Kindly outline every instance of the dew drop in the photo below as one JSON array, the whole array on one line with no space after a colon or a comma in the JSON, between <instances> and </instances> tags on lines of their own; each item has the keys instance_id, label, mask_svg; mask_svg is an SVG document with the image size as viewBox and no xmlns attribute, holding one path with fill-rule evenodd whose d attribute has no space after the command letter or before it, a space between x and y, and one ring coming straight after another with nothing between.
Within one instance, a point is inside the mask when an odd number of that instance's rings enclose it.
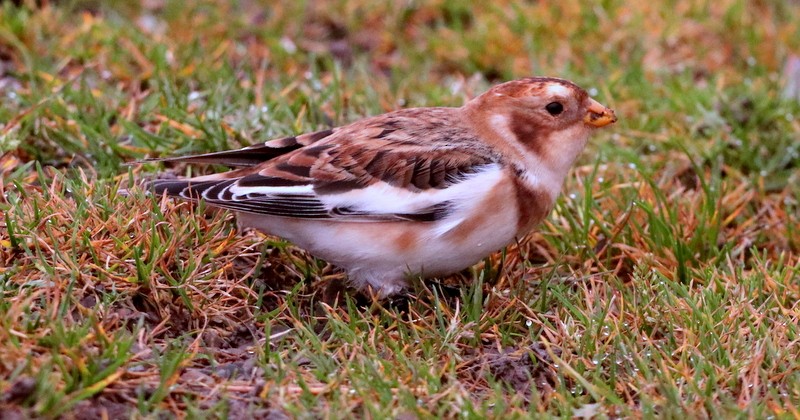
<instances>
[{"instance_id":1,"label":"dew drop","mask_svg":"<svg viewBox=\"0 0 800 420\"><path fill-rule=\"evenodd\" d=\"M292 54L296 52L297 48L296 44L288 37L284 37L280 39L280 46L288 53Z\"/></svg>"}]
</instances>

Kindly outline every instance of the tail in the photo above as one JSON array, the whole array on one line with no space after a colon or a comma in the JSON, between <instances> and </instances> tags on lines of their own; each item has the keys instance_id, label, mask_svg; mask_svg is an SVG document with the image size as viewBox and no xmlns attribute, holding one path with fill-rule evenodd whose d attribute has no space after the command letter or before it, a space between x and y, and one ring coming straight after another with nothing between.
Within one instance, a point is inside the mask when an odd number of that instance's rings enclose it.
<instances>
[{"instance_id":1,"label":"tail","mask_svg":"<svg viewBox=\"0 0 800 420\"><path fill-rule=\"evenodd\" d=\"M238 177L229 180L227 176L219 176L229 174L230 173L208 175L193 178L175 179L156 179L148 181L143 184L143 188L150 194L158 196L166 195L170 197L175 197L192 201L196 201L203 197L212 196L218 199L231 194L227 191L227 187L236 182Z\"/></svg>"},{"instance_id":2,"label":"tail","mask_svg":"<svg viewBox=\"0 0 800 420\"><path fill-rule=\"evenodd\" d=\"M262 144L235 150L223 151L196 155L146 159L134 162L132 164L155 162L173 162L203 164L217 164L232 167L251 167L298 149L307 146L333 134L333 128L302 135L282 138L268 141Z\"/></svg>"}]
</instances>

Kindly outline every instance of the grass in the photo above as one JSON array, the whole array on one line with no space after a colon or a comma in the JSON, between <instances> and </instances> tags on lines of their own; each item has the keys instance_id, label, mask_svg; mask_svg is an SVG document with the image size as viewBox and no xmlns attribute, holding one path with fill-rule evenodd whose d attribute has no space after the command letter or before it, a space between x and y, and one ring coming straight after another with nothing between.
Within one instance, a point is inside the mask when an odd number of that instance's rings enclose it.
<instances>
[{"instance_id":1,"label":"grass","mask_svg":"<svg viewBox=\"0 0 800 420\"><path fill-rule=\"evenodd\" d=\"M791 2L708 1L564 3L494 2L480 5L438 0L387 5L363 1L266 5L208 0L192 3L164 0L137 5L86 1L3 4L0 9L0 189L0 410L39 417L234 417L285 415L301 417L526 417L533 413L564 417L717 417L800 418L800 399L800 100L783 95L785 61L800 49L800 8ZM417 284L413 300L374 303L349 295L337 299L344 275L278 238L237 231L232 215L198 206L119 192L159 168L123 166L142 157L219 150L335 125L405 106L458 105L496 82L533 74L559 75L576 81L618 112L620 123L596 136L568 181L554 212L535 233L459 275ZM179 176L216 168L170 167Z\"/></svg>"}]
</instances>

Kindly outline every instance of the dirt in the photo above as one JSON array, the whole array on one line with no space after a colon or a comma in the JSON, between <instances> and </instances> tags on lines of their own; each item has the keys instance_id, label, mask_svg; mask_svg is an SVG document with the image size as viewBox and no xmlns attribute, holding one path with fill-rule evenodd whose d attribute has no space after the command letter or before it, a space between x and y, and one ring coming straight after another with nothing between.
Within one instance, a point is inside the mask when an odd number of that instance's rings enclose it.
<instances>
[{"instance_id":1,"label":"dirt","mask_svg":"<svg viewBox=\"0 0 800 420\"><path fill-rule=\"evenodd\" d=\"M11 406L4 404L0 404L0 420L21 420L28 419L32 417L28 411L21 408L15 406Z\"/></svg>"},{"instance_id":2,"label":"dirt","mask_svg":"<svg viewBox=\"0 0 800 420\"><path fill-rule=\"evenodd\" d=\"M552 366L553 362L543 345L538 344L530 347L520 349L513 347L504 349L500 352L494 347L486 348L482 358L484 365L488 366L489 372L495 379L506 384L518 393L529 396L533 384L541 392L546 392L551 389L555 379L554 374L555 370Z\"/></svg>"},{"instance_id":3,"label":"dirt","mask_svg":"<svg viewBox=\"0 0 800 420\"><path fill-rule=\"evenodd\" d=\"M34 393L36 386L36 382L34 378L24 376L16 379L11 385L8 390L5 391L0 399L0 402L5 403L17 403L24 402L28 397Z\"/></svg>"},{"instance_id":4,"label":"dirt","mask_svg":"<svg viewBox=\"0 0 800 420\"><path fill-rule=\"evenodd\" d=\"M64 415L63 418L88 419L98 419L102 418L115 419L120 419L129 418L133 410L133 405L112 401L102 396L99 397L82 401L76 404L71 411Z\"/></svg>"}]
</instances>

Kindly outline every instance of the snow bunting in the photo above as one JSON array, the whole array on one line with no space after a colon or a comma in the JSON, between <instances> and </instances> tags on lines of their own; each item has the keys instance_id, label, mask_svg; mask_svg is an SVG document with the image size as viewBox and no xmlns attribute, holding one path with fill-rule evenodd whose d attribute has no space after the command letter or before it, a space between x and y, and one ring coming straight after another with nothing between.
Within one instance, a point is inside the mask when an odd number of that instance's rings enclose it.
<instances>
[{"instance_id":1,"label":"snow bunting","mask_svg":"<svg viewBox=\"0 0 800 420\"><path fill-rule=\"evenodd\" d=\"M385 297L405 289L408 275L439 276L462 270L531 231L550 212L570 168L584 147L592 130L617 121L614 112L589 97L585 90L564 79L533 77L500 84L458 108L423 108L405 109L359 120L344 126L270 141L238 150L151 160L156 161L216 164L242 168L228 172L185 179L159 179L148 183L155 193L192 200L203 199L209 205L232 210L237 214L240 225L284 238L316 256L346 270L354 287Z\"/></svg>"}]
</instances>

